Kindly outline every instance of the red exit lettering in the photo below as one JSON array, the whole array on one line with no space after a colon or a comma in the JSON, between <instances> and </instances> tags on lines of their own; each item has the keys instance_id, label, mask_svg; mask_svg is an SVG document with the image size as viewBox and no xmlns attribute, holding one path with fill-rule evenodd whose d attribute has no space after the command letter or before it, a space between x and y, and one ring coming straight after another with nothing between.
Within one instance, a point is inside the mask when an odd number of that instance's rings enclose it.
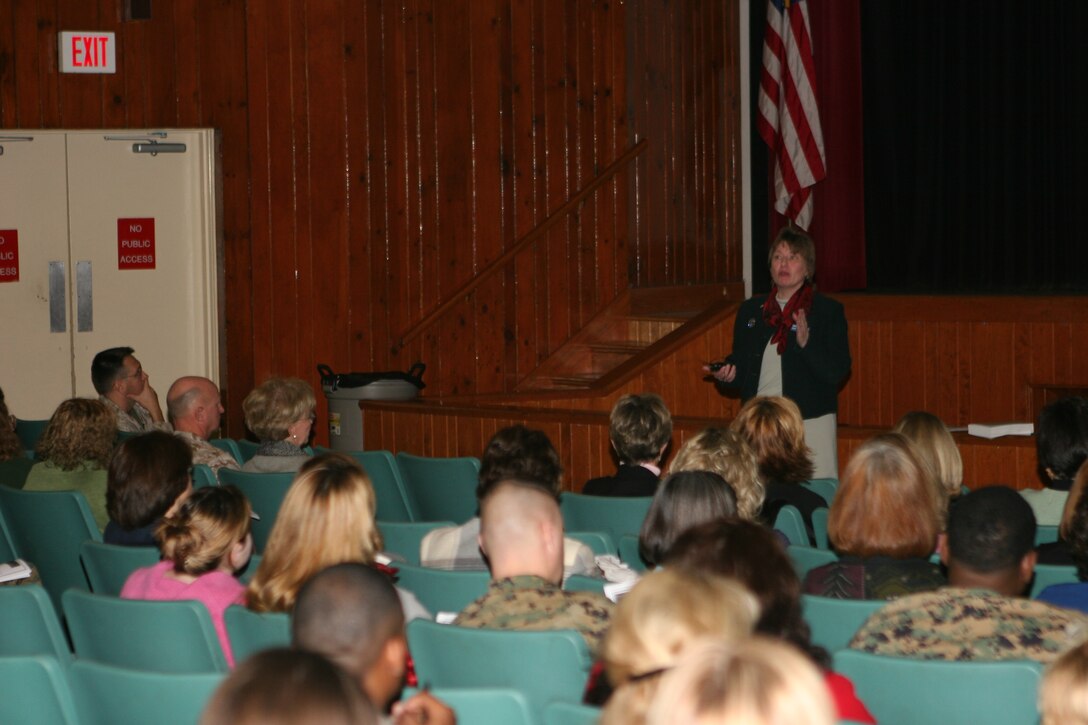
<instances>
[{"instance_id":1,"label":"red exit lettering","mask_svg":"<svg viewBox=\"0 0 1088 725\"><path fill-rule=\"evenodd\" d=\"M102 36L73 36L71 40L73 65L79 67L105 67L107 59L106 50L108 39Z\"/></svg>"}]
</instances>

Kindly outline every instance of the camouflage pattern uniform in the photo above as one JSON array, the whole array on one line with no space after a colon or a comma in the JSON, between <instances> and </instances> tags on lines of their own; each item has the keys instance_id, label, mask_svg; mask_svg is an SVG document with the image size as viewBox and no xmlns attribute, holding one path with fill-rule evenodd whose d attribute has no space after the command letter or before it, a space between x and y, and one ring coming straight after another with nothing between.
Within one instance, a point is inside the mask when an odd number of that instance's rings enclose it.
<instances>
[{"instance_id":1,"label":"camouflage pattern uniform","mask_svg":"<svg viewBox=\"0 0 1088 725\"><path fill-rule=\"evenodd\" d=\"M119 432L139 433L157 430L169 433L174 431L168 421L155 422L149 411L138 403L134 403L130 411L124 411L106 396L100 395L98 399L114 412L117 422L117 428Z\"/></svg>"},{"instance_id":2,"label":"camouflage pattern uniform","mask_svg":"<svg viewBox=\"0 0 1088 725\"><path fill-rule=\"evenodd\" d=\"M175 435L186 441L193 451L193 465L202 464L206 465L218 475L219 470L223 467L239 471L240 467L232 455L216 447L192 433L185 431L176 431Z\"/></svg>"},{"instance_id":3,"label":"camouflage pattern uniform","mask_svg":"<svg viewBox=\"0 0 1088 725\"><path fill-rule=\"evenodd\" d=\"M850 648L877 654L925 659L994 661L1028 659L1043 663L1050 662L1088 636L1088 618L1084 614L1028 599L1006 597L984 589L949 588L907 596L891 602L873 614L855 635L850 644Z\"/></svg>"},{"instance_id":4,"label":"camouflage pattern uniform","mask_svg":"<svg viewBox=\"0 0 1088 725\"><path fill-rule=\"evenodd\" d=\"M518 576L491 581L487 592L459 614L454 624L464 627L521 630L575 629L585 638L591 654L597 656L602 638L609 625L613 604L600 593L579 591L566 591L538 576Z\"/></svg>"}]
</instances>

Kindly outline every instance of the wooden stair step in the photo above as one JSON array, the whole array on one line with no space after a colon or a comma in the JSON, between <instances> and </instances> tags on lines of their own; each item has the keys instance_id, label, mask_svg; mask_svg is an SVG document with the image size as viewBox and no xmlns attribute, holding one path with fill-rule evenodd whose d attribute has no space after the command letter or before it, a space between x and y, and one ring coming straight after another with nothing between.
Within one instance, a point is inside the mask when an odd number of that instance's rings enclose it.
<instances>
[{"instance_id":1,"label":"wooden stair step","mask_svg":"<svg viewBox=\"0 0 1088 725\"><path fill-rule=\"evenodd\" d=\"M602 341L590 343L587 346L592 353L600 354L619 355L626 355L628 356L637 354L647 347L647 343L633 340L625 341Z\"/></svg>"}]
</instances>

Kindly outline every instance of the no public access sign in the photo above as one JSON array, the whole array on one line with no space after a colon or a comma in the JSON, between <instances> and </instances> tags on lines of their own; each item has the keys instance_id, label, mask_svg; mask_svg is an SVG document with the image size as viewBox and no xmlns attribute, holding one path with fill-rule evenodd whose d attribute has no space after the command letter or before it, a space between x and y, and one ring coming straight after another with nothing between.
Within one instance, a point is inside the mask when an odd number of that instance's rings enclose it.
<instances>
[{"instance_id":1,"label":"no public access sign","mask_svg":"<svg viewBox=\"0 0 1088 725\"><path fill-rule=\"evenodd\" d=\"M119 218L117 222L118 234L118 269L154 269L156 265L155 238L155 218Z\"/></svg>"}]
</instances>

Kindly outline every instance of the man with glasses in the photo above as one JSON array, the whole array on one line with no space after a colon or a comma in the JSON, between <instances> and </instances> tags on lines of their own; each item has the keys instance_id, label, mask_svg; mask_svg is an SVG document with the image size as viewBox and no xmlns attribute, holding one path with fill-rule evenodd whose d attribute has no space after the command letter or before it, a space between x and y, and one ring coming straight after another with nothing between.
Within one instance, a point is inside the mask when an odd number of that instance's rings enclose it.
<instances>
[{"instance_id":1,"label":"man with glasses","mask_svg":"<svg viewBox=\"0 0 1088 725\"><path fill-rule=\"evenodd\" d=\"M118 347L102 351L94 357L91 367L91 378L100 400L115 413L118 431L138 433L154 430L172 432L171 424L165 420L156 391L149 385L149 377L133 354L133 349L129 347Z\"/></svg>"}]
</instances>

